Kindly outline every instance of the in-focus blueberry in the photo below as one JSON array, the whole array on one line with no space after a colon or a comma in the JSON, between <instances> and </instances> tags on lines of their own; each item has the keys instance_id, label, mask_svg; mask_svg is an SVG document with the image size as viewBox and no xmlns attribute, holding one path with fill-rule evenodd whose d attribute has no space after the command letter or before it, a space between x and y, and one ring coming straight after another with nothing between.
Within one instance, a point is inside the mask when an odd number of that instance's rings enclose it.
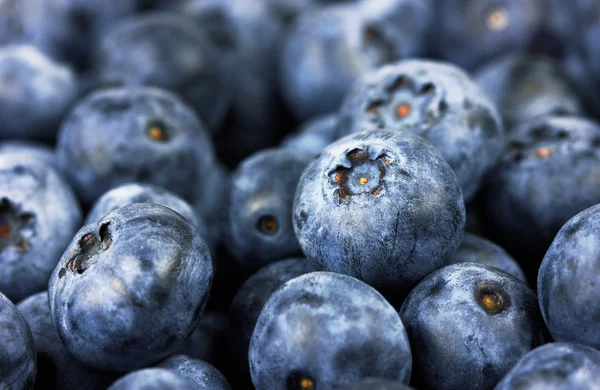
<instances>
[{"instance_id":1,"label":"in-focus blueberry","mask_svg":"<svg viewBox=\"0 0 600 390\"><path fill-rule=\"evenodd\" d=\"M197 390L198 388L195 383L176 374L169 370L158 368L147 368L129 373L111 385L107 390Z\"/></svg>"},{"instance_id":2,"label":"in-focus blueberry","mask_svg":"<svg viewBox=\"0 0 600 390\"><path fill-rule=\"evenodd\" d=\"M57 147L58 163L82 201L89 206L107 191L119 185L135 181L158 185L189 200L194 199L196 182L201 180L212 169L214 162L212 145L206 129L190 108L172 93L148 87L125 87L98 91L83 99L62 124Z\"/></svg>"},{"instance_id":3,"label":"in-focus blueberry","mask_svg":"<svg viewBox=\"0 0 600 390\"><path fill-rule=\"evenodd\" d=\"M333 114L318 117L303 124L297 132L288 136L282 141L281 146L282 147L297 151L302 151L316 155L320 154L323 149L337 139L337 115Z\"/></svg>"},{"instance_id":4,"label":"in-focus blueberry","mask_svg":"<svg viewBox=\"0 0 600 390\"><path fill-rule=\"evenodd\" d=\"M538 277L538 294L541 310L549 330L555 340L582 344L595 348L600 348L600 329L595 325L600 319L600 304L597 299L600 293L600 285L598 281L598 271L600 267L600 205L596 205L578 214L567 222L560 230L548 250L540 267Z\"/></svg>"},{"instance_id":5,"label":"in-focus blueberry","mask_svg":"<svg viewBox=\"0 0 600 390\"><path fill-rule=\"evenodd\" d=\"M412 361L410 348L402 322L397 312L376 290L352 277L328 272L314 272L293 279L282 286L269 299L260 315L250 343L249 357L252 380L257 389L314 389L325 390L346 388L363 378L378 377L405 382L410 378Z\"/></svg>"},{"instance_id":6,"label":"in-focus blueberry","mask_svg":"<svg viewBox=\"0 0 600 390\"><path fill-rule=\"evenodd\" d=\"M600 351L580 345L565 343L550 343L535 349L524 356L508 373L495 388L495 390L510 390L543 389L566 390L574 389L583 390L595 390L600 382Z\"/></svg>"},{"instance_id":7,"label":"in-focus blueberry","mask_svg":"<svg viewBox=\"0 0 600 390\"><path fill-rule=\"evenodd\" d=\"M294 231L292 217L292 208L295 191L299 179L309 162L313 159L312 155L288 149L268 149L260 152L246 159L232 175L229 198L226 247L239 263L246 268L257 269L271 262L302 254Z\"/></svg>"},{"instance_id":8,"label":"in-focus blueberry","mask_svg":"<svg viewBox=\"0 0 600 390\"><path fill-rule=\"evenodd\" d=\"M5 389L21 389L26 390L33 389L36 376L36 350L32 333L27 323L19 311L11 301L0 292L0 327L2 335L2 342L0 342L0 388Z\"/></svg>"},{"instance_id":9,"label":"in-focus blueberry","mask_svg":"<svg viewBox=\"0 0 600 390\"><path fill-rule=\"evenodd\" d=\"M78 91L77 79L69 68L48 58L34 47L26 45L16 45L12 46L0 47L0 86L2 91L0 95L0 138L24 138L48 141L54 141L61 121L77 97Z\"/></svg>"},{"instance_id":10,"label":"in-focus blueberry","mask_svg":"<svg viewBox=\"0 0 600 390\"><path fill-rule=\"evenodd\" d=\"M49 278L59 259L74 234L81 225L82 214L74 194L62 178L51 168L25 154L0 153L0 291L15 303L35 293L46 289Z\"/></svg>"},{"instance_id":11,"label":"in-focus blueberry","mask_svg":"<svg viewBox=\"0 0 600 390\"><path fill-rule=\"evenodd\" d=\"M454 253L462 240L465 221L465 208L457 178L441 155L424 139L409 132L377 130L350 135L331 144L305 170L298 185L294 202L294 226L300 245L306 257L315 263L319 269L353 276L386 293L390 292L405 296L410 289L431 272L442 266Z\"/></svg>"},{"instance_id":12,"label":"in-focus blueberry","mask_svg":"<svg viewBox=\"0 0 600 390\"><path fill-rule=\"evenodd\" d=\"M400 314L409 336L414 362L412 384L415 388L458 389L490 389L515 365L520 358L532 349L548 341L549 337L538 308L535 293L522 282L508 274L494 268L472 263L461 263L445 267L431 274L412 291L401 308Z\"/></svg>"},{"instance_id":13,"label":"in-focus blueberry","mask_svg":"<svg viewBox=\"0 0 600 390\"><path fill-rule=\"evenodd\" d=\"M450 64L421 60L406 60L395 64L386 66L369 73L353 87L347 96L340 113L339 126L339 135L375 129L396 130L408 130L425 138L437 148L455 172L461 185L465 201L469 201L475 194L485 174L497 161L504 147L504 133L497 108L478 86L465 72Z\"/></svg>"},{"instance_id":14,"label":"in-focus blueberry","mask_svg":"<svg viewBox=\"0 0 600 390\"><path fill-rule=\"evenodd\" d=\"M66 349L79 360L91 367L112 371L125 372L145 367L177 351L193 331L207 301L213 277L213 268L208 248L199 234L182 216L163 206L139 203L129 205L110 213L102 219L84 226L75 236L56 267L49 284L49 296L50 310L60 338Z\"/></svg>"},{"instance_id":15,"label":"in-focus blueberry","mask_svg":"<svg viewBox=\"0 0 600 390\"><path fill-rule=\"evenodd\" d=\"M204 361L183 355L174 355L154 365L156 368L160 368L168 370L189 381L196 385L196 390L231 390L231 387L224 376L214 367L208 363Z\"/></svg>"}]
</instances>

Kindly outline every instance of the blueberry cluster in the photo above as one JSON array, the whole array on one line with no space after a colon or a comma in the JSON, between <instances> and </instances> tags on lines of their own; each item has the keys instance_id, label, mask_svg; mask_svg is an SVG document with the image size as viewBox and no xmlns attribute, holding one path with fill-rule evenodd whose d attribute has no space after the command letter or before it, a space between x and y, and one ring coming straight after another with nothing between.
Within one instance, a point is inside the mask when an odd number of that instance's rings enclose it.
<instances>
[{"instance_id":1,"label":"blueberry cluster","mask_svg":"<svg viewBox=\"0 0 600 390\"><path fill-rule=\"evenodd\" d=\"M463 390L600 390L600 0L0 0L0 390Z\"/></svg>"}]
</instances>

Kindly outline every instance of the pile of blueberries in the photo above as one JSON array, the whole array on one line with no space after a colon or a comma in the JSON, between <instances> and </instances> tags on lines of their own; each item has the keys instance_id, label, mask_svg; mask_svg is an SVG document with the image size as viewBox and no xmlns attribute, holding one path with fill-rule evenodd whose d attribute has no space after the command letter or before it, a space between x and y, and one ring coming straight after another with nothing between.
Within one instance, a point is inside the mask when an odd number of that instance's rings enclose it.
<instances>
[{"instance_id":1,"label":"pile of blueberries","mask_svg":"<svg viewBox=\"0 0 600 390\"><path fill-rule=\"evenodd\" d=\"M0 0L0 389L148 390L193 389L235 390L600 389L600 0Z\"/></svg>"}]
</instances>

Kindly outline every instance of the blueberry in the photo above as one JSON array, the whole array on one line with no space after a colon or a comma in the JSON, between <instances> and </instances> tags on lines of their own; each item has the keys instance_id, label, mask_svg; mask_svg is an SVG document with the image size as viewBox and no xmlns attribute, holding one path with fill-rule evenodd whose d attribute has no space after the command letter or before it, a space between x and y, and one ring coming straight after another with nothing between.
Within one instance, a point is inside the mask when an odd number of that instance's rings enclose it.
<instances>
[{"instance_id":1,"label":"blueberry","mask_svg":"<svg viewBox=\"0 0 600 390\"><path fill-rule=\"evenodd\" d=\"M488 235L521 262L527 275L534 278L542 258L557 232L568 219L584 209L600 202L600 190L598 179L600 172L599 160L600 156L600 125L583 118L573 117L550 117L541 118L524 124L515 130L508 139L508 147L498 165L490 175L490 180L484 195L482 219L485 223Z\"/></svg>"},{"instance_id":2,"label":"blueberry","mask_svg":"<svg viewBox=\"0 0 600 390\"><path fill-rule=\"evenodd\" d=\"M246 159L233 173L229 199L227 230L227 248L240 264L247 268L256 269L274 261L301 254L292 223L292 205L297 183L304 170L313 157L309 154L301 153L287 149L268 149L260 152Z\"/></svg>"},{"instance_id":3,"label":"blueberry","mask_svg":"<svg viewBox=\"0 0 600 390\"><path fill-rule=\"evenodd\" d=\"M195 359L182 355L174 355L158 363L155 367L168 370L189 381L196 385L196 390L231 390L231 387L223 375L214 367L208 363L201 360Z\"/></svg>"},{"instance_id":4,"label":"blueberry","mask_svg":"<svg viewBox=\"0 0 600 390\"><path fill-rule=\"evenodd\" d=\"M569 80L558 62L548 57L536 55L509 55L496 60L479 69L475 76L475 80L497 105L501 113L507 130L511 130L514 126L532 119L546 115L581 115L585 111L576 92L571 85Z\"/></svg>"},{"instance_id":5,"label":"blueberry","mask_svg":"<svg viewBox=\"0 0 600 390\"><path fill-rule=\"evenodd\" d=\"M230 335L229 344L231 352L232 363L236 372L241 375L249 374L248 355L248 349L255 326L262 310L270 296L285 283L294 278L317 270L310 262L303 258L280 260L266 266L254 274L244 283L235 296L231 305L230 320Z\"/></svg>"},{"instance_id":6,"label":"blueberry","mask_svg":"<svg viewBox=\"0 0 600 390\"><path fill-rule=\"evenodd\" d=\"M108 390L197 390L198 388L195 383L168 370L157 368L148 368L135 371L130 373L121 378L108 388Z\"/></svg>"},{"instance_id":7,"label":"blueberry","mask_svg":"<svg viewBox=\"0 0 600 390\"><path fill-rule=\"evenodd\" d=\"M58 163L82 201L89 205L104 193L118 185L134 181L154 184L176 193L186 199L193 200L195 191L194 184L210 171L213 165L213 149L206 129L189 108L174 95L168 92L146 87L126 87L98 91L82 100L61 125L57 149Z\"/></svg>"},{"instance_id":8,"label":"blueberry","mask_svg":"<svg viewBox=\"0 0 600 390\"><path fill-rule=\"evenodd\" d=\"M82 217L80 208L71 190L60 176L51 168L25 154L17 154L5 153L0 155L0 241L0 291L14 302L45 289L51 274L73 234L80 226Z\"/></svg>"},{"instance_id":9,"label":"blueberry","mask_svg":"<svg viewBox=\"0 0 600 390\"><path fill-rule=\"evenodd\" d=\"M350 135L337 141L326 148L317 159L310 164L301 177L295 196L293 214L295 231L304 254L321 269L353 276L382 291L404 295L425 276L441 266L452 256L462 240L465 221L465 211L461 190L455 175L439 153L422 138L405 131L390 131L379 130Z\"/></svg>"},{"instance_id":10,"label":"blueberry","mask_svg":"<svg viewBox=\"0 0 600 390\"><path fill-rule=\"evenodd\" d=\"M471 234L465 234L463 241L457 251L447 264L448 265L459 263L468 262L478 263L499 269L511 275L527 284L526 278L518 263L503 249L487 239Z\"/></svg>"},{"instance_id":11,"label":"blueberry","mask_svg":"<svg viewBox=\"0 0 600 390\"><path fill-rule=\"evenodd\" d=\"M412 385L418 388L471 389L488 389L493 387L517 362L524 355L532 349L546 342L549 338L537 305L536 294L522 282L510 275L494 268L472 263L461 263L445 267L431 274L412 291L402 306L400 314L407 331L412 348L414 361Z\"/></svg>"},{"instance_id":12,"label":"blueberry","mask_svg":"<svg viewBox=\"0 0 600 390\"><path fill-rule=\"evenodd\" d=\"M544 389L569 389L592 390L596 388L600 382L600 352L595 349L579 345L566 343L550 343L535 349L524 356L508 373L495 388L495 390Z\"/></svg>"},{"instance_id":13,"label":"blueberry","mask_svg":"<svg viewBox=\"0 0 600 390\"><path fill-rule=\"evenodd\" d=\"M425 138L434 145L448 162L458 177L466 201L470 200L476 192L485 174L496 162L504 146L503 128L496 107L466 73L449 64L420 60L405 60L369 73L350 91L341 110L339 126L340 135L374 129L397 130L403 129L411 131Z\"/></svg>"},{"instance_id":14,"label":"blueberry","mask_svg":"<svg viewBox=\"0 0 600 390\"><path fill-rule=\"evenodd\" d=\"M104 37L99 47L97 66L98 80L101 85L109 85L154 86L170 90L180 95L213 130L217 130L223 119L229 103L229 88L225 68L219 57L219 53L210 43L201 29L190 19L183 15L165 12L159 13L143 14L123 21Z\"/></svg>"},{"instance_id":15,"label":"blueberry","mask_svg":"<svg viewBox=\"0 0 600 390\"><path fill-rule=\"evenodd\" d=\"M411 390L410 387L402 383L388 380L373 378L369 378L359 382L348 389L350 390Z\"/></svg>"},{"instance_id":16,"label":"blueberry","mask_svg":"<svg viewBox=\"0 0 600 390\"><path fill-rule=\"evenodd\" d=\"M187 355L193 358L203 360L211 364L220 369L225 366L228 357L223 347L228 341L229 319L227 315L215 312L204 312L200 318L195 329L189 338L185 343L177 352L177 354Z\"/></svg>"},{"instance_id":17,"label":"blueberry","mask_svg":"<svg viewBox=\"0 0 600 390\"><path fill-rule=\"evenodd\" d=\"M600 286L597 282L597 277L600 266L600 258L597 251L600 246L600 206L596 205L578 214L567 222L560 230L548 250L541 265L538 276L538 293L541 310L549 330L555 340L577 343L600 349L600 330L595 325L600 319L600 307L597 303L597 297L600 292Z\"/></svg>"},{"instance_id":18,"label":"blueberry","mask_svg":"<svg viewBox=\"0 0 600 390\"><path fill-rule=\"evenodd\" d=\"M0 94L0 138L26 138L47 141L53 141L56 136L60 122L66 114L72 104L77 97L78 89L76 77L70 69L48 58L34 47L26 45L0 47L0 85L2 85L2 94Z\"/></svg>"},{"instance_id":19,"label":"blueberry","mask_svg":"<svg viewBox=\"0 0 600 390\"><path fill-rule=\"evenodd\" d=\"M36 350L32 333L27 323L21 314L10 300L0 292L0 328L2 331L2 341L0 344L0 388L5 389L32 389L35 381L37 365L36 362Z\"/></svg>"},{"instance_id":20,"label":"blueberry","mask_svg":"<svg viewBox=\"0 0 600 390\"><path fill-rule=\"evenodd\" d=\"M581 56L585 65L592 73L597 80L600 80L600 70L597 65L600 60L600 51L598 44L600 41L600 0L577 0L573 2L576 7L577 17L576 22L577 28L573 29L579 33L578 40L573 40L573 43L580 43L581 47Z\"/></svg>"},{"instance_id":21,"label":"blueberry","mask_svg":"<svg viewBox=\"0 0 600 390\"><path fill-rule=\"evenodd\" d=\"M370 70L399 59L424 54L426 45L426 32L432 18L430 1L402 0L372 0L360 5L341 5L312 9L301 15L285 45L281 56L280 65L282 96L297 119L305 120L337 110L354 81Z\"/></svg>"},{"instance_id":22,"label":"blueberry","mask_svg":"<svg viewBox=\"0 0 600 390\"><path fill-rule=\"evenodd\" d=\"M10 153L27 155L28 158L40 161L43 165L57 169L58 165L56 159L55 150L49 146L32 141L16 139L0 142L0 154L4 155Z\"/></svg>"},{"instance_id":23,"label":"blueberry","mask_svg":"<svg viewBox=\"0 0 600 390\"><path fill-rule=\"evenodd\" d=\"M278 289L267 302L259 317L250 345L249 357L252 380L257 389L315 389L324 390L346 388L360 379L368 377L378 377L405 382L410 378L412 361L410 348L402 322L393 307L371 287L351 277L327 272L314 272L291 280Z\"/></svg>"},{"instance_id":24,"label":"blueberry","mask_svg":"<svg viewBox=\"0 0 600 390\"><path fill-rule=\"evenodd\" d=\"M163 206L139 203L129 205L110 213L101 220L86 225L77 233L55 269L49 284L49 296L50 310L60 338L66 349L78 359L90 367L112 371L125 372L145 367L173 353L181 347L194 329L207 301L213 277L213 268L208 248L199 234L182 216Z\"/></svg>"},{"instance_id":25,"label":"blueberry","mask_svg":"<svg viewBox=\"0 0 600 390\"><path fill-rule=\"evenodd\" d=\"M320 154L323 149L337 139L337 115L333 114L321 116L306 122L301 127L297 132L286 137L281 144L282 147L297 151L302 151L316 155Z\"/></svg>"},{"instance_id":26,"label":"blueberry","mask_svg":"<svg viewBox=\"0 0 600 390\"><path fill-rule=\"evenodd\" d=\"M30 327L34 340L37 359L36 389L91 389L104 390L116 379L116 375L86 367L66 351L57 334L55 325L51 317L48 300L48 293L44 291L31 296L21 302L16 306Z\"/></svg>"},{"instance_id":27,"label":"blueberry","mask_svg":"<svg viewBox=\"0 0 600 390\"><path fill-rule=\"evenodd\" d=\"M535 43L539 33L544 27L548 4L548 0L532 0L526 1L512 0L443 0L437 2L438 12L437 28L438 34L438 54L444 59L471 70L482 63L495 57L512 52L525 52Z\"/></svg>"}]
</instances>

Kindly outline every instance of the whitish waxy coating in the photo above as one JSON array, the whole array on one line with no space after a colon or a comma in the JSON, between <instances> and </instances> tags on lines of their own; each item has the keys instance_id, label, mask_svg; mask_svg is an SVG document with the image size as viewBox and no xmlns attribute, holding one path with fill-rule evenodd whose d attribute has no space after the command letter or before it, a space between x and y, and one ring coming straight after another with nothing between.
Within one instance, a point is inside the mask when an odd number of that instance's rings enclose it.
<instances>
[{"instance_id":1,"label":"whitish waxy coating","mask_svg":"<svg viewBox=\"0 0 600 390\"><path fill-rule=\"evenodd\" d=\"M541 265L538 276L538 295L543 316L550 332L556 341L564 341L582 344L595 348L600 348L600 329L598 325L600 318L600 284L598 280L598 272L600 268L600 205L596 205L580 213L567 222L557 235L547 252Z\"/></svg>"},{"instance_id":2,"label":"whitish waxy coating","mask_svg":"<svg viewBox=\"0 0 600 390\"><path fill-rule=\"evenodd\" d=\"M406 382L410 379L412 361L410 348L404 327L397 312L377 291L352 277L326 272L315 272L292 279L275 292L267 302L258 320L251 342L249 356L252 381L257 389L271 390L289 388L294 382L311 381L316 389L323 390L346 388L360 379L368 377L378 377Z\"/></svg>"},{"instance_id":3,"label":"whitish waxy coating","mask_svg":"<svg viewBox=\"0 0 600 390\"><path fill-rule=\"evenodd\" d=\"M348 136L330 145L305 170L298 186L294 203L294 227L302 249L306 256L321 269L353 276L381 290L405 294L424 277L441 266L452 256L462 240L465 220L464 202L456 177L441 155L422 138L405 131L387 131L377 130Z\"/></svg>"},{"instance_id":4,"label":"whitish waxy coating","mask_svg":"<svg viewBox=\"0 0 600 390\"><path fill-rule=\"evenodd\" d=\"M231 390L231 387L224 376L214 367L210 364L204 361L183 355L174 355L157 364L155 367L166 369L191 382L197 386L195 390Z\"/></svg>"},{"instance_id":5,"label":"whitish waxy coating","mask_svg":"<svg viewBox=\"0 0 600 390\"><path fill-rule=\"evenodd\" d=\"M163 206L139 203L126 206L97 221L84 226L76 235L55 269L49 284L49 305L58 333L66 349L79 360L92 367L114 371L129 371L147 366L171 354L180 348L194 329L207 301L213 277L213 268L208 248L196 230L178 214Z\"/></svg>"},{"instance_id":6,"label":"whitish waxy coating","mask_svg":"<svg viewBox=\"0 0 600 390\"><path fill-rule=\"evenodd\" d=\"M195 383L179 376L171 371L160 368L148 368L132 372L123 377L110 386L108 390L196 390L198 389Z\"/></svg>"}]
</instances>

